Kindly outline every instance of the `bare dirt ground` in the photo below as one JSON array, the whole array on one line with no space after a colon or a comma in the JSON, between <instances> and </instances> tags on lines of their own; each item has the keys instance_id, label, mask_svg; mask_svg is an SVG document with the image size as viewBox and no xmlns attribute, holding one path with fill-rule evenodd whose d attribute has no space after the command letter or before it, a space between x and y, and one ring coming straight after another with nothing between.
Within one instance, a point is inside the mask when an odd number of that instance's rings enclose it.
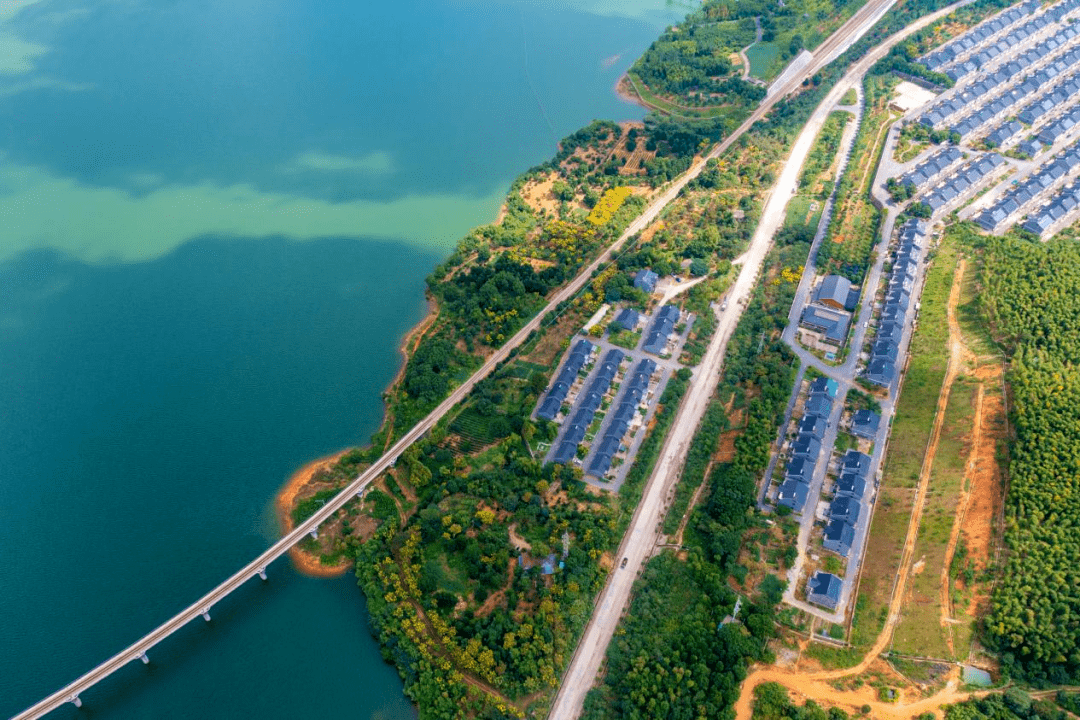
<instances>
[{"instance_id":1,"label":"bare dirt ground","mask_svg":"<svg viewBox=\"0 0 1080 720\"><path fill-rule=\"evenodd\" d=\"M971 494L967 489L969 477L976 458L976 451L982 441L982 417L983 387L979 385L976 396L976 408L970 443L972 448L965 471L965 481L962 486L953 527L947 545L941 571L940 586L941 623L946 630L946 643L951 653L955 651L952 625L949 621L952 617L950 568ZM948 301L946 311L949 333L950 356L949 371L953 370L954 363L974 366L978 361L963 340L956 314L967 260L961 259L958 263ZM942 391L944 395L955 378L955 373L948 372ZM925 462L932 463L933 458L929 455ZM944 411L939 405L939 414Z\"/></svg>"},{"instance_id":2,"label":"bare dirt ground","mask_svg":"<svg viewBox=\"0 0 1080 720\"><path fill-rule=\"evenodd\" d=\"M946 631L946 641L950 650L954 650L955 609L953 605L953 591L961 586L961 582L950 577L950 569L958 544L962 540L976 571L984 569L988 563L995 537L995 519L1003 503L1002 467L996 456L997 446L1007 435L1003 397L996 390L1003 388L1002 368L996 357L980 358L973 353L964 340L956 315L957 299L956 288L962 285L967 262L961 259L947 309L951 344L969 367L968 376L977 383L969 456L965 468L962 489L941 572L940 586L941 622ZM959 609L965 616L974 617L985 597L975 588L968 607Z\"/></svg>"},{"instance_id":3,"label":"bare dirt ground","mask_svg":"<svg viewBox=\"0 0 1080 720\"><path fill-rule=\"evenodd\" d=\"M998 446L1009 437L1004 400L1001 394L983 392L980 409L982 434L981 441L973 451L973 465L970 480L970 500L962 524L962 534L976 572L984 570L990 563L1002 529L998 522L1003 509L1004 495L1004 477L1003 468L996 455ZM990 387L1001 387L1003 380L1001 366L985 367L980 371L988 371ZM978 611L978 607L988 600L987 594L976 591L966 611L969 616L974 616Z\"/></svg>"},{"instance_id":4,"label":"bare dirt ground","mask_svg":"<svg viewBox=\"0 0 1080 720\"><path fill-rule=\"evenodd\" d=\"M551 172L542 180L538 181L530 180L522 188L521 195L525 202L535 211L539 213L547 213L554 216L558 214L559 203L553 194L552 189L557 177L556 173Z\"/></svg>"},{"instance_id":5,"label":"bare dirt ground","mask_svg":"<svg viewBox=\"0 0 1080 720\"><path fill-rule=\"evenodd\" d=\"M503 587L489 595L487 599L480 608L476 609L475 616L482 617L489 615L497 607L505 603L507 592L512 586L514 580L517 562L515 558L510 558L508 562L508 578L506 583Z\"/></svg>"},{"instance_id":6,"label":"bare dirt ground","mask_svg":"<svg viewBox=\"0 0 1080 720\"><path fill-rule=\"evenodd\" d=\"M948 573L958 542L962 539L976 573L987 566L995 539L995 520L1003 504L1002 467L996 456L998 444L1008 437L1003 396L995 391L1003 388L1003 370L996 357L978 358L965 344L956 316L954 299L951 294L948 309L950 341L962 347L966 358L972 365L970 376L978 382L970 454L965 469L963 490L947 548L941 579L942 624L948 628L948 641L951 650L953 620L952 592L960 583L951 579ZM967 607L960 610L968 616L974 616L985 597L976 592ZM965 265L961 260L956 282L961 283Z\"/></svg>"},{"instance_id":7,"label":"bare dirt ground","mask_svg":"<svg viewBox=\"0 0 1080 720\"><path fill-rule=\"evenodd\" d=\"M516 523L510 525L508 529L510 541L513 547L523 552L530 552L532 548L530 543L516 533Z\"/></svg>"}]
</instances>

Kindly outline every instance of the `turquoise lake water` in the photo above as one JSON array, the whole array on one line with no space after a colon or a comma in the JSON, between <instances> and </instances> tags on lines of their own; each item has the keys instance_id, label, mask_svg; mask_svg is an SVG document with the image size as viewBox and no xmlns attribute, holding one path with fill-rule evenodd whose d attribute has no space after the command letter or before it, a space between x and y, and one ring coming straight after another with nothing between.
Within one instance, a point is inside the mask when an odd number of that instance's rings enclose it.
<instances>
[{"instance_id":1,"label":"turquoise lake water","mask_svg":"<svg viewBox=\"0 0 1080 720\"><path fill-rule=\"evenodd\" d=\"M492 219L513 176L552 155L556 140L594 118L639 119L642 111L619 100L611 89L618 77L659 32L689 9L659 0L526 2L451 0L386 4L241 0L230 2L24 0L0 3L0 576L0 717L7 717L78 676L191 602L276 539L272 496L292 471L310 459L365 440L382 418L380 395L398 367L397 342L424 314L423 279L468 228ZM151 651L151 665L132 664L54 716L88 718L414 718L395 670L382 662L354 579L306 579L278 560L267 583L253 582L213 609L213 622L193 624Z\"/></svg>"}]
</instances>

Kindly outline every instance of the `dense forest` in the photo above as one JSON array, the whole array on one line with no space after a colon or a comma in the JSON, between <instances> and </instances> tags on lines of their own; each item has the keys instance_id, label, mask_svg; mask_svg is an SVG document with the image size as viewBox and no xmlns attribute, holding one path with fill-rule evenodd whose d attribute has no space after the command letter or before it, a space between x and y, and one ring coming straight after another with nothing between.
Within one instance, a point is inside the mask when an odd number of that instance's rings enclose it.
<instances>
[{"instance_id":1,"label":"dense forest","mask_svg":"<svg viewBox=\"0 0 1080 720\"><path fill-rule=\"evenodd\" d=\"M1008 238L990 240L985 249L983 310L988 323L1009 354L1012 415L1016 438L1011 447L1005 533L1008 555L986 624L988 639L1000 650L1003 669L1033 682L1067 683L1080 680L1080 485L1080 347L1080 249L1073 243L1057 241L1041 244Z\"/></svg>"}]
</instances>

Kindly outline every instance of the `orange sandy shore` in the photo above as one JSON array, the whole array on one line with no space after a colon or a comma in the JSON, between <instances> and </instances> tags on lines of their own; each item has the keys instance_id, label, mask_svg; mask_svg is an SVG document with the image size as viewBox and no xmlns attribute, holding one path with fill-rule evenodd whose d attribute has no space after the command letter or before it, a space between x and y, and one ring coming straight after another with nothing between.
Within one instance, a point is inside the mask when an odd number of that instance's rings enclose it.
<instances>
[{"instance_id":1,"label":"orange sandy shore","mask_svg":"<svg viewBox=\"0 0 1080 720\"><path fill-rule=\"evenodd\" d=\"M348 450L343 450L331 455L312 461L295 472L277 494L275 504L280 525L285 533L291 531L293 527L291 512L297 494L310 480L317 471L334 463ZM302 551L295 546L289 550L289 557L298 571L306 575L316 577L334 577L342 575L349 570L351 564L347 562L336 565L324 565L318 557Z\"/></svg>"},{"instance_id":2,"label":"orange sandy shore","mask_svg":"<svg viewBox=\"0 0 1080 720\"><path fill-rule=\"evenodd\" d=\"M633 89L627 74L623 73L616 82L613 89L616 95L624 101L647 109L651 109L642 100Z\"/></svg>"}]
</instances>

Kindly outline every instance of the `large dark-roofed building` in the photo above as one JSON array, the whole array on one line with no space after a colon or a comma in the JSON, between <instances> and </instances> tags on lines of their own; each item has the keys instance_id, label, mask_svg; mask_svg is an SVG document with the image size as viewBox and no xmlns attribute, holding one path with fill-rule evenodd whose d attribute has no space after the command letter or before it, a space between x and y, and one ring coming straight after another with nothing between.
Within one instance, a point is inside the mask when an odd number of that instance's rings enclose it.
<instances>
[{"instance_id":1,"label":"large dark-roofed building","mask_svg":"<svg viewBox=\"0 0 1080 720\"><path fill-rule=\"evenodd\" d=\"M798 426L798 431L800 435L804 434L812 436L819 440L823 439L827 425L826 421L821 417L813 415L803 415Z\"/></svg>"},{"instance_id":2,"label":"large dark-roofed building","mask_svg":"<svg viewBox=\"0 0 1080 720\"><path fill-rule=\"evenodd\" d=\"M595 346L587 340L581 339L576 343L547 394L540 404L537 414L540 419L552 420L556 417L565 399L579 372L593 352Z\"/></svg>"},{"instance_id":3,"label":"large dark-roofed building","mask_svg":"<svg viewBox=\"0 0 1080 720\"><path fill-rule=\"evenodd\" d=\"M801 457L811 461L815 460L820 454L822 446L820 440L812 435L808 434L803 434L798 436L793 443L791 452L793 457Z\"/></svg>"},{"instance_id":4,"label":"large dark-roofed building","mask_svg":"<svg viewBox=\"0 0 1080 720\"><path fill-rule=\"evenodd\" d=\"M829 512L830 519L835 520L839 519L853 525L857 522L861 511L861 505L859 501L851 496L847 495L839 495L834 499L830 505Z\"/></svg>"},{"instance_id":5,"label":"large dark-roofed building","mask_svg":"<svg viewBox=\"0 0 1080 720\"><path fill-rule=\"evenodd\" d=\"M846 277L838 275L829 275L824 278L819 286L815 295L815 301L838 310L852 310L857 299L857 294L853 300L851 282Z\"/></svg>"},{"instance_id":6,"label":"large dark-roofed building","mask_svg":"<svg viewBox=\"0 0 1080 720\"><path fill-rule=\"evenodd\" d=\"M843 472L852 472L866 478L870 470L871 460L870 456L857 450L849 449L842 458L842 464Z\"/></svg>"},{"instance_id":7,"label":"large dark-roofed building","mask_svg":"<svg viewBox=\"0 0 1080 720\"><path fill-rule=\"evenodd\" d=\"M619 365L625 356L621 350L610 349L605 354L599 366L593 373L583 393L579 396L574 414L564 432L555 451L550 457L551 462L565 464L571 461L576 455L577 447L585 437L586 432L602 402L604 395L610 387Z\"/></svg>"},{"instance_id":8,"label":"large dark-roofed building","mask_svg":"<svg viewBox=\"0 0 1080 720\"><path fill-rule=\"evenodd\" d=\"M832 398L822 393L813 393L807 399L804 405L804 412L808 414L817 415L826 419L831 414L833 403Z\"/></svg>"},{"instance_id":9,"label":"large dark-roofed building","mask_svg":"<svg viewBox=\"0 0 1080 720\"><path fill-rule=\"evenodd\" d=\"M850 430L853 435L869 439L874 439L878 433L881 418L879 414L867 409L856 410L852 417Z\"/></svg>"},{"instance_id":10,"label":"large dark-roofed building","mask_svg":"<svg viewBox=\"0 0 1080 720\"><path fill-rule=\"evenodd\" d=\"M883 322L880 326L876 335L878 340L886 340L899 343L903 334L903 329L898 323L892 322Z\"/></svg>"},{"instance_id":11,"label":"large dark-roofed building","mask_svg":"<svg viewBox=\"0 0 1080 720\"><path fill-rule=\"evenodd\" d=\"M899 350L896 343L887 339L883 339L876 341L872 348L872 360L885 360L895 365L898 358Z\"/></svg>"},{"instance_id":12,"label":"large dark-roofed building","mask_svg":"<svg viewBox=\"0 0 1080 720\"><path fill-rule=\"evenodd\" d=\"M809 492L809 486L805 483L792 479L786 479L781 485L778 492L777 499L778 504L789 508L797 513L801 513L806 502Z\"/></svg>"},{"instance_id":13,"label":"large dark-roofed building","mask_svg":"<svg viewBox=\"0 0 1080 720\"><path fill-rule=\"evenodd\" d=\"M558 446L555 453L551 456L551 462L558 464L569 464L576 456L578 443L564 440Z\"/></svg>"},{"instance_id":14,"label":"large dark-roofed building","mask_svg":"<svg viewBox=\"0 0 1080 720\"><path fill-rule=\"evenodd\" d=\"M812 381L809 386L809 394L820 393L824 393L830 398L835 398L839 388L837 381L823 376L819 376Z\"/></svg>"},{"instance_id":15,"label":"large dark-roofed building","mask_svg":"<svg viewBox=\"0 0 1080 720\"><path fill-rule=\"evenodd\" d=\"M836 575L819 571L810 579L807 590L807 596L808 602L824 607L831 610L836 610L840 601L842 586L842 581Z\"/></svg>"},{"instance_id":16,"label":"large dark-roofed building","mask_svg":"<svg viewBox=\"0 0 1080 720\"><path fill-rule=\"evenodd\" d=\"M645 394L652 375L656 369L656 363L650 359L642 359L633 367L624 380L618 400L610 411L608 423L604 430L603 438L597 443L595 452L591 458L586 469L587 474L601 479L608 471L615 456Z\"/></svg>"},{"instance_id":17,"label":"large dark-roofed building","mask_svg":"<svg viewBox=\"0 0 1080 720\"><path fill-rule=\"evenodd\" d=\"M837 519L830 522L825 529L823 536L823 546L827 549L840 555L846 558L850 550L855 536L853 527L842 520Z\"/></svg>"},{"instance_id":18,"label":"large dark-roofed building","mask_svg":"<svg viewBox=\"0 0 1080 720\"><path fill-rule=\"evenodd\" d=\"M664 305L656 314L656 318L650 328L642 349L645 352L656 355L662 355L666 350L668 339L680 316L680 311L676 306Z\"/></svg>"},{"instance_id":19,"label":"large dark-roofed building","mask_svg":"<svg viewBox=\"0 0 1080 720\"><path fill-rule=\"evenodd\" d=\"M804 483L809 484L813 477L815 465L815 461L800 457L795 457L789 460L785 473L785 479L792 479Z\"/></svg>"},{"instance_id":20,"label":"large dark-roofed building","mask_svg":"<svg viewBox=\"0 0 1080 720\"><path fill-rule=\"evenodd\" d=\"M882 387L889 387L896 377L896 369L894 363L882 358L871 360L864 375L869 382Z\"/></svg>"},{"instance_id":21,"label":"large dark-roofed building","mask_svg":"<svg viewBox=\"0 0 1080 720\"><path fill-rule=\"evenodd\" d=\"M836 346L842 345L847 336L850 320L850 316L844 313L813 305L809 305L804 309L800 323L821 333L823 341Z\"/></svg>"},{"instance_id":22,"label":"large dark-roofed building","mask_svg":"<svg viewBox=\"0 0 1080 720\"><path fill-rule=\"evenodd\" d=\"M625 330L634 330L640 321L640 315L637 311L630 308L623 308L617 315L614 321L618 325Z\"/></svg>"},{"instance_id":23,"label":"large dark-roofed building","mask_svg":"<svg viewBox=\"0 0 1080 720\"><path fill-rule=\"evenodd\" d=\"M861 500L865 494L867 484L866 479L855 472L843 472L834 485L834 490L837 496L843 495L847 495Z\"/></svg>"}]
</instances>

